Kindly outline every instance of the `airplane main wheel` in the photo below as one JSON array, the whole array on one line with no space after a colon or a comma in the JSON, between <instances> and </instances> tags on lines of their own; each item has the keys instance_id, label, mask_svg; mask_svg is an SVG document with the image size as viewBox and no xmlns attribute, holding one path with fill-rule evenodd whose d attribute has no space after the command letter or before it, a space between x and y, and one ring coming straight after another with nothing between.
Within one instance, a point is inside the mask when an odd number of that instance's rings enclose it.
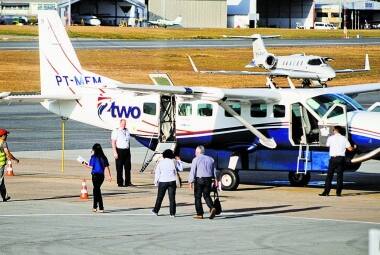
<instances>
[{"instance_id":1,"label":"airplane main wheel","mask_svg":"<svg viewBox=\"0 0 380 255\"><path fill-rule=\"evenodd\" d=\"M236 190L240 182L239 176L237 172L238 171L236 171L229 169L225 169L221 171L220 176L221 185L223 190L231 191L232 190Z\"/></svg>"},{"instance_id":2,"label":"airplane main wheel","mask_svg":"<svg viewBox=\"0 0 380 255\"><path fill-rule=\"evenodd\" d=\"M295 186L299 187L303 186L307 186L310 180L311 176L310 172L308 172L305 174L301 173L289 172L288 177L289 183L290 181L291 186Z\"/></svg>"}]
</instances>

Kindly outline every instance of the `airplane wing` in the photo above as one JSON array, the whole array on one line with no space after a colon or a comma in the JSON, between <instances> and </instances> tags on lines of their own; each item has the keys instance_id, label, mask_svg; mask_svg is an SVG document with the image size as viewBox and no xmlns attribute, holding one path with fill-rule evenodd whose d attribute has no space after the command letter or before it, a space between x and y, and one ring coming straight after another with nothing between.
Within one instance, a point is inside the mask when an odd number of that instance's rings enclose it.
<instances>
[{"instance_id":1,"label":"airplane wing","mask_svg":"<svg viewBox=\"0 0 380 255\"><path fill-rule=\"evenodd\" d=\"M191 56L188 55L188 58L192 66L194 72L200 73L219 74L238 75L260 75L267 76L271 74L271 72L261 72L243 71L234 71L218 70L212 71L214 70L198 70L198 69L195 64L191 57Z\"/></svg>"},{"instance_id":2,"label":"airplane wing","mask_svg":"<svg viewBox=\"0 0 380 255\"><path fill-rule=\"evenodd\" d=\"M339 94L356 95L362 93L373 92L380 91L380 83L374 83L370 84L366 84L354 85L342 86L323 88L317 88L317 90L321 90L325 93L335 93Z\"/></svg>"},{"instance_id":3,"label":"airplane wing","mask_svg":"<svg viewBox=\"0 0 380 255\"><path fill-rule=\"evenodd\" d=\"M213 101L228 100L245 100L253 102L277 102L281 100L281 96L279 92L271 90L266 88L260 89L228 89L209 87L192 87L176 86L154 85L128 84L123 85L119 85L115 88L110 89L120 89L126 91L141 93L158 93L164 95L175 95L193 97L196 99L201 99Z\"/></svg>"},{"instance_id":4,"label":"airplane wing","mask_svg":"<svg viewBox=\"0 0 380 255\"><path fill-rule=\"evenodd\" d=\"M55 96L35 95L13 95L12 96L10 92L2 92L4 93L0 93L0 101L3 100L10 103L13 102L23 102L34 103L38 103L42 102L46 100L51 101L57 101L55 100L64 101L79 100L81 97L77 95L69 96L58 96L60 95Z\"/></svg>"},{"instance_id":5,"label":"airplane wing","mask_svg":"<svg viewBox=\"0 0 380 255\"><path fill-rule=\"evenodd\" d=\"M347 69L335 70L335 71L337 74L346 73L363 72L366 72L371 70L370 67L368 54L366 54L365 61L365 65L364 69Z\"/></svg>"}]
</instances>

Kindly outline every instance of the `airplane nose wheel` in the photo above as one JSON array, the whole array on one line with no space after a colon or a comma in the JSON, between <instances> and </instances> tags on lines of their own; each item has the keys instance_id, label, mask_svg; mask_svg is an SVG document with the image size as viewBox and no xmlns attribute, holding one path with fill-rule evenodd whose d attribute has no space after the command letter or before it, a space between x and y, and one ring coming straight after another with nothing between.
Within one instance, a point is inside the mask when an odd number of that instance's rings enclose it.
<instances>
[{"instance_id":1,"label":"airplane nose wheel","mask_svg":"<svg viewBox=\"0 0 380 255\"><path fill-rule=\"evenodd\" d=\"M222 189L225 190L236 190L240 182L238 172L230 169L225 169L221 171L220 176L220 180L222 185Z\"/></svg>"},{"instance_id":2,"label":"airplane nose wheel","mask_svg":"<svg viewBox=\"0 0 380 255\"><path fill-rule=\"evenodd\" d=\"M289 172L288 177L289 183L290 181L291 186L295 186L299 187L303 186L307 186L309 182L311 177L310 172L305 173L307 174L302 173L298 173L298 174L295 172Z\"/></svg>"}]
</instances>

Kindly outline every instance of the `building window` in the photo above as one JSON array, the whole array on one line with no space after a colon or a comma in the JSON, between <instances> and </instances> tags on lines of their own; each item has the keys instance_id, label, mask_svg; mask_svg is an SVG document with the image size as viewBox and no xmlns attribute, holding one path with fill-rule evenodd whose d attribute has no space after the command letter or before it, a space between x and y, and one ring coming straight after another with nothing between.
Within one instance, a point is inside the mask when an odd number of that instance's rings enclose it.
<instances>
[{"instance_id":1,"label":"building window","mask_svg":"<svg viewBox=\"0 0 380 255\"><path fill-rule=\"evenodd\" d=\"M283 105L274 105L273 108L273 114L274 118L281 118L285 117L285 106Z\"/></svg>"},{"instance_id":2,"label":"building window","mask_svg":"<svg viewBox=\"0 0 380 255\"><path fill-rule=\"evenodd\" d=\"M192 114L192 105L189 103L181 103L183 104L179 104L178 111L178 115L181 116L191 116Z\"/></svg>"},{"instance_id":3,"label":"building window","mask_svg":"<svg viewBox=\"0 0 380 255\"><path fill-rule=\"evenodd\" d=\"M143 111L145 114L152 115L156 115L156 104L154 103L144 103L143 106Z\"/></svg>"},{"instance_id":4,"label":"building window","mask_svg":"<svg viewBox=\"0 0 380 255\"><path fill-rule=\"evenodd\" d=\"M212 116L213 112L213 108L211 104L198 104L198 116Z\"/></svg>"},{"instance_id":5,"label":"building window","mask_svg":"<svg viewBox=\"0 0 380 255\"><path fill-rule=\"evenodd\" d=\"M228 105L240 116L241 114L241 106L240 102L233 102ZM232 115L227 112L226 110L225 112L225 116L228 117L232 117Z\"/></svg>"},{"instance_id":6,"label":"building window","mask_svg":"<svg viewBox=\"0 0 380 255\"><path fill-rule=\"evenodd\" d=\"M251 117L257 117L255 118L266 117L267 115L267 105L265 104L252 104L251 107Z\"/></svg>"},{"instance_id":7,"label":"building window","mask_svg":"<svg viewBox=\"0 0 380 255\"><path fill-rule=\"evenodd\" d=\"M56 4L51 4L48 3L44 4L38 4L38 10L56 10Z\"/></svg>"}]
</instances>

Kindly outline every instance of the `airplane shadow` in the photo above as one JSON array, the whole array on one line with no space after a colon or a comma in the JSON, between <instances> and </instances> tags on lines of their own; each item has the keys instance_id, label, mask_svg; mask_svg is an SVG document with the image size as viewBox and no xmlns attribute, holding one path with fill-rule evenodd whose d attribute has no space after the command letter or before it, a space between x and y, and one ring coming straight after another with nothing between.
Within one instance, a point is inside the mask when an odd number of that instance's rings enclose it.
<instances>
[{"instance_id":1,"label":"airplane shadow","mask_svg":"<svg viewBox=\"0 0 380 255\"><path fill-rule=\"evenodd\" d=\"M61 199L78 198L79 200L79 195L65 195L63 196L59 196L40 198L22 199L12 199L7 202L7 203L12 202L17 202L36 201L55 200ZM106 193L102 193L102 196L105 197L111 197L115 196L124 195L127 193L123 192L108 192ZM139 191L137 192L128 192L128 194L134 194L145 193L149 193L145 191Z\"/></svg>"},{"instance_id":2,"label":"airplane shadow","mask_svg":"<svg viewBox=\"0 0 380 255\"><path fill-rule=\"evenodd\" d=\"M289 209L279 210L264 212L255 212L251 210L248 210L251 208L247 208L247 213L238 214L234 215L223 215L223 211L221 216L216 218L217 219L232 219L250 217L260 215L274 215L286 213L296 212L309 211L318 210L328 206L317 206L313 207L309 207L294 209ZM278 206L280 207L284 207L289 206L287 205L285 206ZM241 210L245 210L243 209L238 209Z\"/></svg>"}]
</instances>

